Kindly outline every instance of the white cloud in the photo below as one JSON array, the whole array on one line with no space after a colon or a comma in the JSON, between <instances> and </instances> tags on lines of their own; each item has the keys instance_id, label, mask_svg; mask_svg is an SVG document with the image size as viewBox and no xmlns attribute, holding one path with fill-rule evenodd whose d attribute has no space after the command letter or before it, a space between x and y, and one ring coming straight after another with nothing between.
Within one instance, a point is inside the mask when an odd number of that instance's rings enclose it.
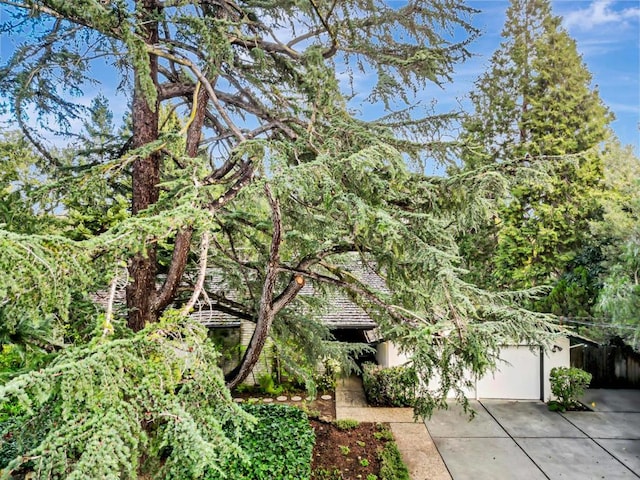
<instances>
[{"instance_id":1,"label":"white cloud","mask_svg":"<svg viewBox=\"0 0 640 480\"><path fill-rule=\"evenodd\" d=\"M574 29L586 31L606 25L614 26L618 28L626 26L629 22L637 22L640 17L640 7L635 6L626 8L621 8L617 9L613 7L614 0L594 0L587 8L575 10L570 12L564 16L564 24L567 29Z\"/></svg>"}]
</instances>

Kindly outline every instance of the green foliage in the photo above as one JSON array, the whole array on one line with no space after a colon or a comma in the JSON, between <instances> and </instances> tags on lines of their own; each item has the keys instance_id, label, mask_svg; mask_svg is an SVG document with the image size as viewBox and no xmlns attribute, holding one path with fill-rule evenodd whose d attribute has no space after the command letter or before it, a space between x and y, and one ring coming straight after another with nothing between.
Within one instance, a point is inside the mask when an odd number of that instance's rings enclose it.
<instances>
[{"instance_id":1,"label":"green foliage","mask_svg":"<svg viewBox=\"0 0 640 480\"><path fill-rule=\"evenodd\" d=\"M591 77L577 51L575 43L561 25L561 20L552 14L549 0L512 0L502 34L505 39L492 57L490 68L476 81L476 89L472 96L474 111L466 120L464 139L467 147L463 155L466 169L491 167L505 172L511 179L509 195L494 197L500 208L496 215L487 217L482 227L463 234L465 254L473 280L481 284L510 288L520 288L554 282L589 241L589 222L597 218L600 212L597 200L603 174L601 144L608 136L607 125L612 118L595 90L591 88Z\"/></svg>"},{"instance_id":2,"label":"green foliage","mask_svg":"<svg viewBox=\"0 0 640 480\"><path fill-rule=\"evenodd\" d=\"M338 429L343 430L351 430L355 428L359 425L360 422L356 420L350 419L338 419L333 422Z\"/></svg>"},{"instance_id":3,"label":"green foliage","mask_svg":"<svg viewBox=\"0 0 640 480\"><path fill-rule=\"evenodd\" d=\"M205 341L206 335L202 327L168 315L166 320L151 326L132 337L117 339L98 338L86 346L67 348L46 368L16 377L0 389L0 404L5 405L17 402L24 410L19 429L13 432L20 451L3 470L4 478L21 469L32 470L37 478L60 476L67 478L138 478L139 472L148 472L155 478L203 478L205 471L216 470L232 456L239 456L238 429L250 424L250 417L233 404L216 364L217 355Z\"/></svg>"},{"instance_id":4,"label":"green foliage","mask_svg":"<svg viewBox=\"0 0 640 480\"><path fill-rule=\"evenodd\" d=\"M369 403L376 406L386 406L399 407L414 406L417 392L418 377L413 367L401 366L385 368L369 363L363 366L363 384L366 396Z\"/></svg>"},{"instance_id":5,"label":"green foliage","mask_svg":"<svg viewBox=\"0 0 640 480\"><path fill-rule=\"evenodd\" d=\"M212 480L227 478L242 480L269 480L275 478L287 480L310 479L312 454L315 437L307 417L300 409L283 405L243 405L243 409L257 419L255 427L240 432L239 444L245 456L232 459L222 467L221 471L211 472L204 477Z\"/></svg>"},{"instance_id":6,"label":"green foliage","mask_svg":"<svg viewBox=\"0 0 640 480\"><path fill-rule=\"evenodd\" d=\"M95 276L88 251L59 235L29 235L19 234L0 229L0 249L3 253L0 260L0 296L5 300L0 306L0 344L13 344L33 348L44 348L63 344L63 325L68 322L74 296L86 289L95 282Z\"/></svg>"},{"instance_id":7,"label":"green foliage","mask_svg":"<svg viewBox=\"0 0 640 480\"><path fill-rule=\"evenodd\" d=\"M604 213L602 220L591 223L592 232L602 243L605 271L602 276L603 285L596 306L596 313L604 317L599 326L588 330L590 335L607 338L618 336L635 349L640 351L640 274L640 199L640 160L633 152L631 147L624 148L617 142L611 142L607 147L605 158L605 190L601 201Z\"/></svg>"},{"instance_id":8,"label":"green foliage","mask_svg":"<svg viewBox=\"0 0 640 480\"><path fill-rule=\"evenodd\" d=\"M589 246L582 249L567 266L567 271L561 275L548 295L535 303L535 308L540 311L546 311L562 317L579 317L586 318L595 315L595 305L602 286L601 276L604 271L602 250L598 247Z\"/></svg>"},{"instance_id":9,"label":"green foliage","mask_svg":"<svg viewBox=\"0 0 640 480\"><path fill-rule=\"evenodd\" d=\"M374 436L376 439L383 440L391 441L394 440L393 434L392 432L387 425L383 424L377 424L377 427L378 431L374 432Z\"/></svg>"},{"instance_id":10,"label":"green foliage","mask_svg":"<svg viewBox=\"0 0 640 480\"><path fill-rule=\"evenodd\" d=\"M323 367L321 373L317 373L314 377L314 382L318 391L323 392L334 391L337 385L338 380L341 374L341 366L338 360L328 359L323 362Z\"/></svg>"},{"instance_id":11,"label":"green foliage","mask_svg":"<svg viewBox=\"0 0 640 480\"><path fill-rule=\"evenodd\" d=\"M578 402L579 397L584 394L584 390L588 387L593 375L578 368L556 367L550 371L551 392L557 399L550 401L550 409L558 409L563 412L575 406Z\"/></svg>"},{"instance_id":12,"label":"green foliage","mask_svg":"<svg viewBox=\"0 0 640 480\"><path fill-rule=\"evenodd\" d=\"M380 472L380 480L410 480L410 478L408 470L402 459L400 452L395 442L387 442L380 453L378 453L379 459L381 463Z\"/></svg>"},{"instance_id":13,"label":"green foliage","mask_svg":"<svg viewBox=\"0 0 640 480\"><path fill-rule=\"evenodd\" d=\"M278 395L283 391L283 387L279 385L276 387L274 378L269 372L261 374L258 378L258 382L261 392L268 395Z\"/></svg>"},{"instance_id":14,"label":"green foliage","mask_svg":"<svg viewBox=\"0 0 640 480\"><path fill-rule=\"evenodd\" d=\"M449 131L454 115L416 117L412 104L428 84L446 82L456 64L468 56L467 43L476 33L467 20L473 10L455 0L394 4L381 0L344 0L330 7L322 2L248 2L226 11L200 1L169 2L158 10L146 2L99 2L83 0L7 6L5 31L29 30L24 43L0 67L0 93L12 118L30 140L47 172L45 182L69 217L71 232L59 226L54 237L0 235L0 249L10 255L0 258L0 298L11 298L0 314L9 315L11 335L23 313L38 332L47 320L53 339L84 343L88 336L77 325L118 327L126 314L133 328L157 321L167 306L187 303L204 262L211 273L202 286L208 300L197 305L260 324L275 343L284 370L293 377L303 379L313 394L315 366L327 358L338 360L345 375L358 368L354 357L371 351L367 346L334 342L328 328L318 320L336 294L346 296L378 322L382 335L413 355L413 368L420 381L416 411L424 415L443 403L451 389L463 401L465 377L491 368L499 343L528 341L545 344L557 331L551 318L522 308L541 291L495 293L468 282L456 239L496 213L495 196L507 187L503 176L494 171L461 172L446 178L423 176L425 164L451 161L458 152L440 138ZM83 89L111 72L132 100L124 135L115 134L103 99L86 108ZM382 106L382 118L367 123L351 114L367 107L342 89L336 65L344 66L347 78L369 72L378 78L367 99ZM123 264L129 266L116 293L126 296L127 310L116 308L112 319L89 314L77 304L113 281ZM75 124L85 125L76 144L64 151L45 148L53 132L78 135ZM377 287L351 268L355 261L385 284ZM299 278L312 285L316 301L299 294ZM92 57L116 64L114 71L94 70ZM433 392L425 387L437 372L442 379L442 389ZM183 468L200 469L209 456L184 462ZM197 245L205 231L210 237L208 252L201 253ZM158 448L155 454L168 455L174 450ZM174 448L192 448L190 439ZM170 460L161 467L180 470ZM130 380L121 392L141 383ZM65 353L56 362L72 362Z\"/></svg>"}]
</instances>

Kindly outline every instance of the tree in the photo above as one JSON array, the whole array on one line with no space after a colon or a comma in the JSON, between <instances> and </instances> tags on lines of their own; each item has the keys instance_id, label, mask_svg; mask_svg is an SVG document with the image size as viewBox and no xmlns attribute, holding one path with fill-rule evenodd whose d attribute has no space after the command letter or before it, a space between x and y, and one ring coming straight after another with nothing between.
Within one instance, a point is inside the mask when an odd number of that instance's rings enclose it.
<instances>
[{"instance_id":1,"label":"tree","mask_svg":"<svg viewBox=\"0 0 640 480\"><path fill-rule=\"evenodd\" d=\"M105 175L125 171L131 174L131 212L103 231L95 228L89 238L69 243L91 259L100 258L102 275L113 287L122 275L120 262L127 261L127 327L136 332L177 311L183 318L198 304L256 322L256 330L242 362L227 380L228 387L238 384L253 366L269 334L289 349L303 350L309 362L322 351L338 355L345 348L326 342L329 338L298 294L306 281L313 282L319 293L341 288L377 319L384 334L414 353L413 365L423 381L418 413L425 414L443 403L450 388L462 398L468 372L480 374L493 364L498 345L506 340L544 342L555 332L551 318L524 310L520 304L538 291L494 293L464 281L455 237L490 210L490 197L504 185L498 175L486 172L439 178L415 173L408 164L447 158L451 146L438 142L438 129L447 124L448 116L413 118L411 109L396 110L368 123L353 116L335 70L375 76L370 98L383 105L410 104L414 91L447 80L455 64L467 57L466 44L475 33L466 19L471 10L454 2L410 2L398 9L379 1L317 2L210 1L68 2L48 1L10 2L14 28L26 23L37 32L2 68L0 90L9 100L17 123L52 168L61 166L55 151L46 148L42 127L53 114L67 135L73 136L72 121L84 118L88 109L70 102L70 93L78 93L92 71L94 58L113 58L124 87L131 85L131 138L123 144L119 155L99 158L83 175L72 178L67 187L75 189L105 184ZM353 257L384 278L388 289L377 291L349 270ZM112 295L100 326L108 337L116 329ZM178 128L162 129L163 111L179 111ZM428 379L439 370L442 374L442 391L428 391ZM447 36L448 29L469 34L459 41ZM210 270L220 273L220 279L205 277ZM31 123L26 113L37 112Z\"/></svg>"},{"instance_id":2,"label":"tree","mask_svg":"<svg viewBox=\"0 0 640 480\"><path fill-rule=\"evenodd\" d=\"M553 16L548 0L512 0L502 34L504 40L491 58L490 69L479 78L471 96L474 112L465 122L464 142L468 145L463 157L465 168L474 169L480 166L497 165L513 177L510 193L502 202L499 215L486 224L481 234L467 237L467 254L473 269L491 274L484 276L485 283L515 288L552 282L560 276L582 248L587 246L589 235L588 222L598 216L597 194L602 177L601 143L607 138L607 126L611 116L590 83L591 77L577 52L575 43L561 26L560 18Z\"/></svg>"},{"instance_id":3,"label":"tree","mask_svg":"<svg viewBox=\"0 0 640 480\"><path fill-rule=\"evenodd\" d=\"M638 314L640 303L640 200L640 159L635 155L631 146L623 147L616 140L608 143L604 163L604 174L605 191L601 202L604 212L601 220L592 222L591 226L593 233L603 245L605 273L602 280L604 285L599 293L596 313L604 315L605 325L601 319L597 322L602 327L591 330L607 337L619 336L636 350L640 350L640 338L638 334L640 323Z\"/></svg>"}]
</instances>

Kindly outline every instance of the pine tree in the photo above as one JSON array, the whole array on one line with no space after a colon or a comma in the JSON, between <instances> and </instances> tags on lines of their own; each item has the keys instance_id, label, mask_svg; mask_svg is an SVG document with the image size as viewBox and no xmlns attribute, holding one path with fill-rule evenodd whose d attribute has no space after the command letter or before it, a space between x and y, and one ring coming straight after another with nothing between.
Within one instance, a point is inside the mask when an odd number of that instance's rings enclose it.
<instances>
[{"instance_id":1,"label":"pine tree","mask_svg":"<svg viewBox=\"0 0 640 480\"><path fill-rule=\"evenodd\" d=\"M607 136L607 125L612 118L591 84L591 77L577 52L575 43L562 27L560 18L553 16L548 0L512 0L502 34L504 40L491 58L490 69L477 80L475 91L470 95L475 110L465 123L465 168L471 169L487 166L497 166L513 176L513 185L506 199L497 199L503 203L499 215L486 225L480 235L469 235L466 240L470 268L490 274L482 279L485 283L514 288L553 282L589 240L588 222L599 213L595 197L602 178L601 144Z\"/></svg>"}]
</instances>

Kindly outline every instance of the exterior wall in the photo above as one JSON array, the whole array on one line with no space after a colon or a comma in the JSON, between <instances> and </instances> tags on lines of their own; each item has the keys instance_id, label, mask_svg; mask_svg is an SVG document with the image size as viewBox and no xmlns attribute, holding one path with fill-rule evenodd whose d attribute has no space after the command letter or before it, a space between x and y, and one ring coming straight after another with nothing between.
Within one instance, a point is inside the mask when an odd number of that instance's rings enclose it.
<instances>
[{"instance_id":1,"label":"exterior wall","mask_svg":"<svg viewBox=\"0 0 640 480\"><path fill-rule=\"evenodd\" d=\"M273 342L268 338L258 361L251 372L243 382L245 384L253 386L259 384L258 380L260 376L266 373L273 373ZM249 321L243 320L242 319L240 327L240 340L242 347L248 347L255 329L255 324Z\"/></svg>"},{"instance_id":2,"label":"exterior wall","mask_svg":"<svg viewBox=\"0 0 640 480\"><path fill-rule=\"evenodd\" d=\"M400 352L397 346L393 342L380 342L376 347L376 359L378 364L384 367L400 366L410 361L410 356Z\"/></svg>"},{"instance_id":3,"label":"exterior wall","mask_svg":"<svg viewBox=\"0 0 640 480\"><path fill-rule=\"evenodd\" d=\"M549 377L551 369L555 367L570 367L570 341L569 337L562 337L555 340L550 348L546 350L544 359L543 386L543 402L552 399L551 388Z\"/></svg>"},{"instance_id":4,"label":"exterior wall","mask_svg":"<svg viewBox=\"0 0 640 480\"><path fill-rule=\"evenodd\" d=\"M468 398L489 398L531 400L549 400L551 396L551 389L549 379L549 375L552 368L570 365L570 359L569 338L561 337L556 340L548 350L544 351L541 359L541 349L535 346L519 345L505 346L501 349L496 371L487 373L484 377L472 381L476 388L468 389L465 393ZM383 342L378 345L376 358L381 366L390 367L404 364L410 360L410 356L400 354L396 346L389 342ZM428 388L437 389L439 384L439 378L433 377Z\"/></svg>"}]
</instances>

